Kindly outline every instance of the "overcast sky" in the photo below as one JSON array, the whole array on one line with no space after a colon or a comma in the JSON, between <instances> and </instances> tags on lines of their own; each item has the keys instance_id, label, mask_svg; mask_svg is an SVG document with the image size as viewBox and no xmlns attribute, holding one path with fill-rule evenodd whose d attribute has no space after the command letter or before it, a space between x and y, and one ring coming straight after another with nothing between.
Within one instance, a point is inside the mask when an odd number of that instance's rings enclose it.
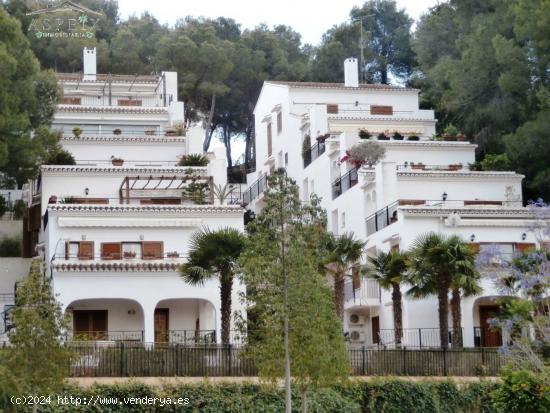
<instances>
[{"instance_id":1,"label":"overcast sky","mask_svg":"<svg viewBox=\"0 0 550 413\"><path fill-rule=\"evenodd\" d=\"M121 18L125 18L132 14L140 15L143 11L149 11L162 23L173 24L177 19L188 15L215 18L221 16L233 18L245 28L252 28L261 23L265 23L269 26L280 24L288 25L301 34L303 42L316 45L320 42L322 34L331 27L344 21L349 18L349 13L353 6L360 6L365 2L354 0L278 0L273 1L261 0L118 0ZM430 7L442 0L397 0L398 8L405 8L408 14L416 20Z\"/></svg>"}]
</instances>

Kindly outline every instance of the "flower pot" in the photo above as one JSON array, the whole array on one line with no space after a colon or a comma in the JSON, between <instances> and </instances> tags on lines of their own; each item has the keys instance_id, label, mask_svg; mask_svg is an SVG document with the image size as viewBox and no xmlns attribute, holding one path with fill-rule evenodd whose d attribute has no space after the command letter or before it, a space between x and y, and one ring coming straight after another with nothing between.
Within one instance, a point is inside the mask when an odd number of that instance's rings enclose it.
<instances>
[{"instance_id":1,"label":"flower pot","mask_svg":"<svg viewBox=\"0 0 550 413\"><path fill-rule=\"evenodd\" d=\"M459 141L466 141L468 140L466 136L464 135L458 135L457 137L456 135L456 140Z\"/></svg>"},{"instance_id":2,"label":"flower pot","mask_svg":"<svg viewBox=\"0 0 550 413\"><path fill-rule=\"evenodd\" d=\"M443 137L444 141L457 141L458 139L458 137L457 136L445 135Z\"/></svg>"},{"instance_id":3,"label":"flower pot","mask_svg":"<svg viewBox=\"0 0 550 413\"><path fill-rule=\"evenodd\" d=\"M146 130L145 133L145 135L150 136L156 135L155 134L155 132L157 131L153 130Z\"/></svg>"},{"instance_id":4,"label":"flower pot","mask_svg":"<svg viewBox=\"0 0 550 413\"><path fill-rule=\"evenodd\" d=\"M404 139L404 137L402 136L393 136L393 140L398 140L400 141Z\"/></svg>"},{"instance_id":5,"label":"flower pot","mask_svg":"<svg viewBox=\"0 0 550 413\"><path fill-rule=\"evenodd\" d=\"M114 129L113 132L114 135L121 135L122 132L121 129Z\"/></svg>"},{"instance_id":6,"label":"flower pot","mask_svg":"<svg viewBox=\"0 0 550 413\"><path fill-rule=\"evenodd\" d=\"M165 131L165 136L169 136L172 137L177 136L177 132L174 130L169 130Z\"/></svg>"},{"instance_id":7,"label":"flower pot","mask_svg":"<svg viewBox=\"0 0 550 413\"><path fill-rule=\"evenodd\" d=\"M119 159L116 159L112 160L112 165L115 166L122 166L124 164L124 160Z\"/></svg>"},{"instance_id":8,"label":"flower pot","mask_svg":"<svg viewBox=\"0 0 550 413\"><path fill-rule=\"evenodd\" d=\"M389 140L391 139L387 136L380 136L380 135L376 138L379 140Z\"/></svg>"},{"instance_id":9,"label":"flower pot","mask_svg":"<svg viewBox=\"0 0 550 413\"><path fill-rule=\"evenodd\" d=\"M409 136L407 140L412 141L419 141L419 137L417 136Z\"/></svg>"}]
</instances>

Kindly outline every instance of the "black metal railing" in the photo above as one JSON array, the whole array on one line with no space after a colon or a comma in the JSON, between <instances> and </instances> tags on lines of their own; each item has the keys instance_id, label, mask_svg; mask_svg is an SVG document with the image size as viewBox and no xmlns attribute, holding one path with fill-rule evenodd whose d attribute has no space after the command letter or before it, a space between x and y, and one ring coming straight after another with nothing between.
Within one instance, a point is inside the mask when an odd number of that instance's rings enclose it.
<instances>
[{"instance_id":1,"label":"black metal railing","mask_svg":"<svg viewBox=\"0 0 550 413\"><path fill-rule=\"evenodd\" d=\"M314 145L304 152L302 153L303 161L303 167L305 168L325 152L326 146L324 140L323 142L319 142Z\"/></svg>"},{"instance_id":2,"label":"black metal railing","mask_svg":"<svg viewBox=\"0 0 550 413\"><path fill-rule=\"evenodd\" d=\"M257 370L253 359L249 358L241 346L210 346L156 345L152 343L128 343L122 342L111 346L83 343L72 343L68 344L75 354L68 367L70 377L153 377L157 376L172 377L177 376L202 377L257 376ZM405 348L387 350L363 348L348 349L352 374L358 376L474 376L479 375L479 367L483 366L485 375L496 376L505 362L504 357L495 349L434 349L412 350Z\"/></svg>"},{"instance_id":3,"label":"black metal railing","mask_svg":"<svg viewBox=\"0 0 550 413\"><path fill-rule=\"evenodd\" d=\"M243 193L242 200L242 205L245 206L251 203L255 199L259 197L264 191L267 187L268 183L267 174L264 174L258 179Z\"/></svg>"},{"instance_id":4,"label":"black metal railing","mask_svg":"<svg viewBox=\"0 0 550 413\"><path fill-rule=\"evenodd\" d=\"M332 196L334 200L336 198L349 189L354 186L358 183L358 168L353 168L343 175L335 180L332 184Z\"/></svg>"},{"instance_id":5,"label":"black metal railing","mask_svg":"<svg viewBox=\"0 0 550 413\"><path fill-rule=\"evenodd\" d=\"M399 201L396 201L381 209L367 218L366 223L367 236L371 235L392 224L393 223L397 222L398 218L397 210L399 205Z\"/></svg>"},{"instance_id":6,"label":"black metal railing","mask_svg":"<svg viewBox=\"0 0 550 413\"><path fill-rule=\"evenodd\" d=\"M395 329L381 329L378 333L378 340L374 343L383 347L393 348L396 347L419 348L441 348L440 328L405 328L401 330L401 343L396 343L395 338ZM450 328L447 335L449 347L453 342L453 330ZM463 339L462 328L459 333L459 337L457 342L462 343Z\"/></svg>"}]
</instances>

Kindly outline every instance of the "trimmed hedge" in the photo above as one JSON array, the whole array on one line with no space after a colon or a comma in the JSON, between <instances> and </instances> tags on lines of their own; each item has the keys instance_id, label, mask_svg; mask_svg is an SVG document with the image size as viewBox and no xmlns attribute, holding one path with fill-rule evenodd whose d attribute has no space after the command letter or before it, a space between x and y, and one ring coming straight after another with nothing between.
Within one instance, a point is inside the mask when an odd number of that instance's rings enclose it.
<instances>
[{"instance_id":1,"label":"trimmed hedge","mask_svg":"<svg viewBox=\"0 0 550 413\"><path fill-rule=\"evenodd\" d=\"M310 392L308 400L310 412L323 413L497 413L492 407L491 394L500 385L492 382L475 383L459 387L451 381L437 382L415 382L393 379L381 379L368 382L323 388ZM189 399L189 405L173 406L150 405L78 406L71 405L59 406L42 406L38 411L47 413L132 412L155 413L160 412L227 413L276 413L284 411L284 398L283 389L265 385L238 384L208 385L193 385L169 386L159 389L136 383L130 383L123 385L97 385L87 389L68 387L63 395L90 399L94 396L120 399L134 397L180 397ZM299 393L294 393L293 411L297 413L301 411L301 401Z\"/></svg>"}]
</instances>

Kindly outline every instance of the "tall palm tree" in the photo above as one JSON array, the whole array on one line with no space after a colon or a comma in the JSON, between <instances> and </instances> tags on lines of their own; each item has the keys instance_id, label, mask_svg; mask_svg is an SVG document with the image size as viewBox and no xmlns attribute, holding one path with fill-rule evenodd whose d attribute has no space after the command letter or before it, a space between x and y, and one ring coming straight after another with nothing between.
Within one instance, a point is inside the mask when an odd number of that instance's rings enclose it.
<instances>
[{"instance_id":1,"label":"tall palm tree","mask_svg":"<svg viewBox=\"0 0 550 413\"><path fill-rule=\"evenodd\" d=\"M244 248L245 237L242 233L235 229L227 227L215 231L205 228L193 234L191 239L188 262L180 267L180 274L185 281L193 285L203 285L205 281L218 276L220 284L221 312L221 333L222 343L228 344L230 336L231 307L232 303L231 299L234 275L234 264Z\"/></svg>"},{"instance_id":2,"label":"tall palm tree","mask_svg":"<svg viewBox=\"0 0 550 413\"><path fill-rule=\"evenodd\" d=\"M449 263L451 259L447 242L447 238L441 235L431 232L417 237L412 246L411 253L411 272L409 277L409 281L412 285L407 294L415 298L422 298L433 294L437 296L438 302L438 311L440 343L441 347L448 348L448 335L449 327L448 323L449 303L448 297L451 287L453 278L450 269Z\"/></svg>"},{"instance_id":3,"label":"tall palm tree","mask_svg":"<svg viewBox=\"0 0 550 413\"><path fill-rule=\"evenodd\" d=\"M479 294L482 290L480 286L480 274L476 268L475 261L477 253L465 242L459 236L452 236L447 241L449 247L450 261L450 270L452 275L451 292L451 298L450 302L452 321L452 343L453 347L462 347L461 304L461 297L466 297Z\"/></svg>"},{"instance_id":4,"label":"tall palm tree","mask_svg":"<svg viewBox=\"0 0 550 413\"><path fill-rule=\"evenodd\" d=\"M362 255L366 243L362 241L355 239L353 233L345 233L340 236L330 235L327 244L328 254L325 267L327 271L334 279L334 298L337 315L342 319L344 311L344 294L345 276L359 261Z\"/></svg>"},{"instance_id":5,"label":"tall palm tree","mask_svg":"<svg viewBox=\"0 0 550 413\"><path fill-rule=\"evenodd\" d=\"M396 250L392 250L388 253L380 252L374 257L369 257L366 272L370 277L378 281L381 287L392 291L393 318L394 326L394 339L396 346L400 346L402 342L403 332L402 309L402 298L401 285L405 280L406 275L408 268L408 258L407 253Z\"/></svg>"}]
</instances>

